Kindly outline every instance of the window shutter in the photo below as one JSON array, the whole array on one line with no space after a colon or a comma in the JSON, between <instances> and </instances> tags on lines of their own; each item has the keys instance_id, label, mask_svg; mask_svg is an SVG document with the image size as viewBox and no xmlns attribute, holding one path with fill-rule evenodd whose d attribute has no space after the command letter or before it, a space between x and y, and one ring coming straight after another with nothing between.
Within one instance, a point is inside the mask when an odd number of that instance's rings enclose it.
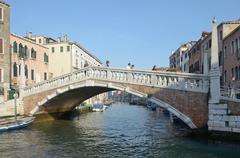
<instances>
[{"instance_id":1,"label":"window shutter","mask_svg":"<svg viewBox=\"0 0 240 158\"><path fill-rule=\"evenodd\" d=\"M3 10L4 9L0 8L0 19L2 22L3 18Z\"/></svg>"},{"instance_id":2,"label":"window shutter","mask_svg":"<svg viewBox=\"0 0 240 158\"><path fill-rule=\"evenodd\" d=\"M4 39L0 38L0 53L3 53L3 40Z\"/></svg>"}]
</instances>

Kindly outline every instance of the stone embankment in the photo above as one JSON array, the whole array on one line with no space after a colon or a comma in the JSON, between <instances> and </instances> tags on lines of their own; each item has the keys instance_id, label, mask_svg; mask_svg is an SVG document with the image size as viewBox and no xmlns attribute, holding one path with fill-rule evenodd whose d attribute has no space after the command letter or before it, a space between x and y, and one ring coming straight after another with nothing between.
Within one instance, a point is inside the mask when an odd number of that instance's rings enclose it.
<instances>
[{"instance_id":1,"label":"stone embankment","mask_svg":"<svg viewBox=\"0 0 240 158\"><path fill-rule=\"evenodd\" d=\"M209 110L208 129L210 131L216 131L229 132L240 133L240 100L234 99L236 100L226 98L222 98L221 102L223 103L221 104L209 104Z\"/></svg>"}]
</instances>

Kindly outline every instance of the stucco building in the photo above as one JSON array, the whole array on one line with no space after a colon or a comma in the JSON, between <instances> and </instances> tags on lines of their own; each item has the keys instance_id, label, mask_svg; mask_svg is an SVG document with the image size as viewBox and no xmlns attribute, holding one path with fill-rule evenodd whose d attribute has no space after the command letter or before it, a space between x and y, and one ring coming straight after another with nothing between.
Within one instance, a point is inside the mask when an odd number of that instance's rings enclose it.
<instances>
[{"instance_id":1,"label":"stucco building","mask_svg":"<svg viewBox=\"0 0 240 158\"><path fill-rule=\"evenodd\" d=\"M202 32L202 34L200 38L198 40L191 48L188 52L189 58L189 72L192 73L203 73L203 58L201 53L202 45L203 41L209 33L207 32ZM211 47L210 45L212 44L208 43L210 47Z\"/></svg>"},{"instance_id":2,"label":"stucco building","mask_svg":"<svg viewBox=\"0 0 240 158\"><path fill-rule=\"evenodd\" d=\"M223 49L223 62L224 60L223 67L223 80L224 86L236 88L240 88L240 26L239 26L235 29L223 39L223 45L222 43Z\"/></svg>"},{"instance_id":3,"label":"stucco building","mask_svg":"<svg viewBox=\"0 0 240 158\"><path fill-rule=\"evenodd\" d=\"M9 49L10 41L10 5L0 0L0 102L7 100L8 92L10 84L10 47Z\"/></svg>"},{"instance_id":4,"label":"stucco building","mask_svg":"<svg viewBox=\"0 0 240 158\"><path fill-rule=\"evenodd\" d=\"M102 64L100 60L96 57L91 54L91 53L81 46L76 42L71 42L69 41L67 36L66 35L62 38L58 38L57 40L49 37L44 36L40 36L34 35L30 32L27 34L27 38L31 39L32 40L38 44L42 45L48 48L49 50L49 70L52 74L51 77L55 77L75 71L83 68L89 66L101 66Z\"/></svg>"},{"instance_id":5,"label":"stucco building","mask_svg":"<svg viewBox=\"0 0 240 158\"><path fill-rule=\"evenodd\" d=\"M186 43L180 46L177 50L173 52L169 59L170 63L168 64L170 64L170 68L173 69L180 70L184 69L184 63L185 65L186 68L186 61L187 59L185 57L185 52L190 49L195 42L196 41L192 41L187 43ZM184 62L183 61L184 59Z\"/></svg>"},{"instance_id":6,"label":"stucco building","mask_svg":"<svg viewBox=\"0 0 240 158\"><path fill-rule=\"evenodd\" d=\"M27 86L43 81L49 79L49 65L48 48L44 46L37 44L31 40L28 39L17 35L15 34L11 34L10 38L11 46L11 84L12 88L17 89L18 89L21 81L21 70L24 70L24 85ZM25 61L22 64L21 60ZM20 68L23 66L23 69Z\"/></svg>"}]
</instances>

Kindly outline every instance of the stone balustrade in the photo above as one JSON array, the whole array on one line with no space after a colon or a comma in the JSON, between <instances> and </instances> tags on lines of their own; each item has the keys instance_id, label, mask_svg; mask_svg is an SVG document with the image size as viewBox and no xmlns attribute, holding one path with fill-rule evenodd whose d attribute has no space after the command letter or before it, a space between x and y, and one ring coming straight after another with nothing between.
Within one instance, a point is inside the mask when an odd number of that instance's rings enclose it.
<instances>
[{"instance_id":1,"label":"stone balustrade","mask_svg":"<svg viewBox=\"0 0 240 158\"><path fill-rule=\"evenodd\" d=\"M125 83L141 85L156 87L191 91L196 92L200 92L207 93L209 88L209 76L199 74L181 73L177 72L153 71L133 70L112 68L100 67L90 67L83 69L55 78L51 79L47 81L41 82L29 87L25 87L22 92L22 97L27 96L52 89L61 87L73 84L81 81L88 80L97 80L101 81L101 80L109 82Z\"/></svg>"}]
</instances>

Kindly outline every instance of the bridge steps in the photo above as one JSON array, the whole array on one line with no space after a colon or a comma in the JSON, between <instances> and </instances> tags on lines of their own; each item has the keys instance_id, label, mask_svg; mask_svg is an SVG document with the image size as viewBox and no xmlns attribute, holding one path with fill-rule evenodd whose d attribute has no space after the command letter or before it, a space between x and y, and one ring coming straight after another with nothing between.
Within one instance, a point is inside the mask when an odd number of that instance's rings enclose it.
<instances>
[{"instance_id":1,"label":"bridge steps","mask_svg":"<svg viewBox=\"0 0 240 158\"><path fill-rule=\"evenodd\" d=\"M235 114L235 115L232 114L228 104L210 104L209 102L209 113L208 126L208 130L211 131L216 131L229 132L240 133L240 115Z\"/></svg>"}]
</instances>

